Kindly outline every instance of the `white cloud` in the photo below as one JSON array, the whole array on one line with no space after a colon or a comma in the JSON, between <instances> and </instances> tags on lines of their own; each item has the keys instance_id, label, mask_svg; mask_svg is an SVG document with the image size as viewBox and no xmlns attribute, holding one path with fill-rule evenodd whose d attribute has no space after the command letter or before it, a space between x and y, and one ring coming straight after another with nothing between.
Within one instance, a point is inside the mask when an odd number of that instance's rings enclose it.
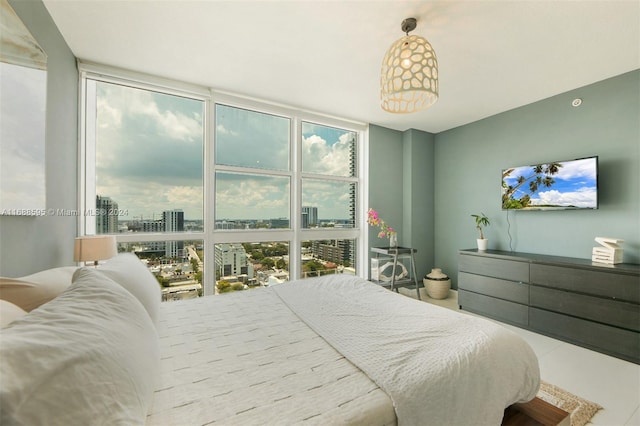
<instances>
[{"instance_id":1,"label":"white cloud","mask_svg":"<svg viewBox=\"0 0 640 426\"><path fill-rule=\"evenodd\" d=\"M303 138L302 144L303 156L303 170L307 172L339 176L350 176L349 162L351 141L349 133L343 133L336 143L330 144L318 135L313 135Z\"/></svg>"},{"instance_id":2,"label":"white cloud","mask_svg":"<svg viewBox=\"0 0 640 426\"><path fill-rule=\"evenodd\" d=\"M595 159L586 159L582 160L578 160L564 163L562 168L560 168L559 173L555 176L559 179L569 180L577 178L586 178L595 181L596 177L596 169L594 166Z\"/></svg>"},{"instance_id":3,"label":"white cloud","mask_svg":"<svg viewBox=\"0 0 640 426\"><path fill-rule=\"evenodd\" d=\"M114 107L109 104L109 98L99 97L97 100L97 115L100 119L99 118L98 126L103 129L109 128L111 127L117 129L121 128L122 120L122 110Z\"/></svg>"},{"instance_id":4,"label":"white cloud","mask_svg":"<svg viewBox=\"0 0 640 426\"><path fill-rule=\"evenodd\" d=\"M289 180L285 178L230 174L218 174L216 185L216 219L265 219L289 216Z\"/></svg>"},{"instance_id":5,"label":"white cloud","mask_svg":"<svg viewBox=\"0 0 640 426\"><path fill-rule=\"evenodd\" d=\"M349 217L349 206L351 198L350 193L350 184L342 182L334 182L312 179L305 179L303 182L302 195L303 205L313 206L318 207L318 215L320 219L343 219Z\"/></svg>"},{"instance_id":6,"label":"white cloud","mask_svg":"<svg viewBox=\"0 0 640 426\"><path fill-rule=\"evenodd\" d=\"M596 192L595 188L582 188L574 192L560 192L556 190L551 190L538 193L538 198L530 200L532 205L552 205L573 206L585 208L590 207L595 207L597 198Z\"/></svg>"},{"instance_id":7,"label":"white cloud","mask_svg":"<svg viewBox=\"0 0 640 426\"><path fill-rule=\"evenodd\" d=\"M217 132L221 134L228 135L236 136L239 134L238 133L232 130L227 129L223 124L218 124L216 127Z\"/></svg>"}]
</instances>

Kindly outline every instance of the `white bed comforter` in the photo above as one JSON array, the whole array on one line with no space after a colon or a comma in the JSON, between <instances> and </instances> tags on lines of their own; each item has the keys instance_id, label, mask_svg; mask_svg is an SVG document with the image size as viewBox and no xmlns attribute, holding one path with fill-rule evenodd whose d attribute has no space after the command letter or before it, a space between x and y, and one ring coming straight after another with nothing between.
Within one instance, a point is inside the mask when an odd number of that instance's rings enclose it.
<instances>
[{"instance_id":1,"label":"white bed comforter","mask_svg":"<svg viewBox=\"0 0 640 426\"><path fill-rule=\"evenodd\" d=\"M275 291L296 314L331 345L363 371L389 395L393 402L399 425L500 425L504 408L513 403L528 401L535 397L539 386L539 371L537 359L530 346L514 333L489 321L445 309L396 294L356 277L330 276L294 282L273 287Z\"/></svg>"},{"instance_id":2,"label":"white bed comforter","mask_svg":"<svg viewBox=\"0 0 640 426\"><path fill-rule=\"evenodd\" d=\"M253 290L181 301L163 303L160 308L158 331L160 338L161 370L155 390L153 403L146 421L146 426L243 425L354 425L367 426L396 424L396 419L391 400L367 375L329 345L293 313L269 287Z\"/></svg>"}]
</instances>

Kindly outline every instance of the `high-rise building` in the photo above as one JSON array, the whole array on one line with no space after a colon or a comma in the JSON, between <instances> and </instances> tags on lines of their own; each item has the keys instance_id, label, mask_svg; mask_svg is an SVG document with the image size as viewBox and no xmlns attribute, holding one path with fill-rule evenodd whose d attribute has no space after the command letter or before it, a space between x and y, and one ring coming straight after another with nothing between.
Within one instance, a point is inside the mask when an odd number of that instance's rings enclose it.
<instances>
[{"instance_id":1,"label":"high-rise building","mask_svg":"<svg viewBox=\"0 0 640 426\"><path fill-rule=\"evenodd\" d=\"M164 221L162 220L142 220L139 224L142 231L143 232L164 232L165 228Z\"/></svg>"},{"instance_id":2,"label":"high-rise building","mask_svg":"<svg viewBox=\"0 0 640 426\"><path fill-rule=\"evenodd\" d=\"M357 200L356 187L355 185L351 185L349 193L350 198L349 201L350 224L352 228L356 228L356 214ZM353 133L354 137L351 142L350 147L349 164L351 176L357 176L357 134ZM343 249L346 254L345 259L348 259L348 261L352 267L356 265L356 247L355 240L349 239L351 240L342 240L341 244L346 245Z\"/></svg>"},{"instance_id":3,"label":"high-rise building","mask_svg":"<svg viewBox=\"0 0 640 426\"><path fill-rule=\"evenodd\" d=\"M95 218L96 222L96 234L103 234L118 233L118 204L109 197L97 195L96 200L96 214Z\"/></svg>"},{"instance_id":4,"label":"high-rise building","mask_svg":"<svg viewBox=\"0 0 640 426\"><path fill-rule=\"evenodd\" d=\"M162 219L164 223L164 232L179 232L184 231L184 213L182 209L178 209L163 211L162 215Z\"/></svg>"},{"instance_id":5,"label":"high-rise building","mask_svg":"<svg viewBox=\"0 0 640 426\"><path fill-rule=\"evenodd\" d=\"M312 253L317 257L323 260L329 261L340 264L344 264L348 262L350 266L353 266L352 259L351 240L316 240L312 242Z\"/></svg>"},{"instance_id":6,"label":"high-rise building","mask_svg":"<svg viewBox=\"0 0 640 426\"><path fill-rule=\"evenodd\" d=\"M180 232L184 231L184 212L180 209L162 211L162 219L144 219L135 222L135 226L139 231L151 233L174 232ZM160 253L164 251L164 256L176 258L184 257L184 241L156 241L145 244L146 250Z\"/></svg>"},{"instance_id":7,"label":"high-rise building","mask_svg":"<svg viewBox=\"0 0 640 426\"><path fill-rule=\"evenodd\" d=\"M317 207L309 206L302 206L302 228L308 228L317 226L319 224L318 219L318 211Z\"/></svg>"},{"instance_id":8,"label":"high-rise building","mask_svg":"<svg viewBox=\"0 0 640 426\"><path fill-rule=\"evenodd\" d=\"M247 254L242 244L230 244L223 243L215 245L215 262L218 274L219 277L232 276L247 275L248 278L253 278L253 268L250 262L249 262Z\"/></svg>"},{"instance_id":9,"label":"high-rise building","mask_svg":"<svg viewBox=\"0 0 640 426\"><path fill-rule=\"evenodd\" d=\"M356 185L351 185L349 192L349 204L350 224L352 228L356 226ZM354 133L354 137L350 144L349 166L350 170L350 176L357 176L357 143Z\"/></svg>"},{"instance_id":10,"label":"high-rise building","mask_svg":"<svg viewBox=\"0 0 640 426\"><path fill-rule=\"evenodd\" d=\"M163 211L162 221L164 224L164 232L180 232L184 231L184 212L180 209ZM166 241L165 250L165 256L170 257L182 257L184 249L184 241Z\"/></svg>"}]
</instances>

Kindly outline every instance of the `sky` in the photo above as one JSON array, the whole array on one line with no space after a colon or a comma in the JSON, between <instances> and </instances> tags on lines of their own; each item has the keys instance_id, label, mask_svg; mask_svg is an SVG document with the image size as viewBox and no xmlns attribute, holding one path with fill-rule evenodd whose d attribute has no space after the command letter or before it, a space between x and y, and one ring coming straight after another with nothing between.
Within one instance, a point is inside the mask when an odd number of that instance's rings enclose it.
<instances>
[{"instance_id":1,"label":"sky","mask_svg":"<svg viewBox=\"0 0 640 426\"><path fill-rule=\"evenodd\" d=\"M16 209L24 210L35 209L45 210L46 206L45 169L45 121L46 99L46 71L0 62L0 115L2 122L0 129L0 211Z\"/></svg>"},{"instance_id":2,"label":"sky","mask_svg":"<svg viewBox=\"0 0 640 426\"><path fill-rule=\"evenodd\" d=\"M595 208L597 204L597 170L595 157L580 160L561 162L563 166L553 178L555 182L550 188L540 187L535 194L530 194L528 188L528 182L521 187L515 197L518 198L529 193L533 205L547 204L555 205L585 207ZM505 178L506 185L517 186L516 180L518 176L531 177L533 166L516 167L509 177Z\"/></svg>"},{"instance_id":3,"label":"sky","mask_svg":"<svg viewBox=\"0 0 640 426\"><path fill-rule=\"evenodd\" d=\"M162 94L105 83L97 83L96 158L96 194L112 198L121 210L128 211L128 215L121 215L123 219L143 218L147 219L160 218L164 210L183 208L187 219L203 219L203 124L204 104L200 101Z\"/></svg>"},{"instance_id":4,"label":"sky","mask_svg":"<svg viewBox=\"0 0 640 426\"><path fill-rule=\"evenodd\" d=\"M187 220L203 218L203 199L204 105L201 101L106 83L97 82L96 159L96 193L113 199L129 216L121 215L121 219L146 218L159 218L164 210L183 209ZM288 217L290 208L289 176L275 176L272 172L288 172L290 165L290 118L216 105L214 161L227 166L252 168L251 174L236 170L217 171L215 213L217 219L267 219ZM323 175L350 176L349 149L356 133L305 122L302 127L302 165L306 172ZM349 210L348 184L331 182L326 179L303 179L303 203L318 207L319 218L347 218Z\"/></svg>"}]
</instances>

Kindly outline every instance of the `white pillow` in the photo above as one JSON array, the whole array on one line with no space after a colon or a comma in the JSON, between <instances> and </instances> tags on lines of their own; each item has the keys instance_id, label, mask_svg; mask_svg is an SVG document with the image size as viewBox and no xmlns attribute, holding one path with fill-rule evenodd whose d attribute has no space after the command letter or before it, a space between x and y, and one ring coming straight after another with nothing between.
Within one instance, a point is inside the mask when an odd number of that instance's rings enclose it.
<instances>
[{"instance_id":1,"label":"white pillow","mask_svg":"<svg viewBox=\"0 0 640 426\"><path fill-rule=\"evenodd\" d=\"M134 253L122 253L117 256L109 260L97 270L122 286L136 297L143 304L154 324L157 325L158 317L162 294L158 281L148 269Z\"/></svg>"},{"instance_id":2,"label":"white pillow","mask_svg":"<svg viewBox=\"0 0 640 426\"><path fill-rule=\"evenodd\" d=\"M54 300L31 312L0 332L0 375L2 382L0 389L0 424L49 425L87 425L91 424L118 425L141 425L145 422L159 368L158 334L145 310L138 300L116 283L91 268L82 268L75 276L74 283Z\"/></svg>"},{"instance_id":3,"label":"white pillow","mask_svg":"<svg viewBox=\"0 0 640 426\"><path fill-rule=\"evenodd\" d=\"M27 314L27 312L12 303L5 300L0 300L0 328L4 328L11 323L17 319Z\"/></svg>"},{"instance_id":4,"label":"white pillow","mask_svg":"<svg viewBox=\"0 0 640 426\"><path fill-rule=\"evenodd\" d=\"M72 267L62 267L50 269L26 276L17 278L12 278L0 277L0 299L8 301L18 306L26 311L30 311L51 300L57 296L70 286L72 280L72 276L78 267L70 266Z\"/></svg>"}]
</instances>

